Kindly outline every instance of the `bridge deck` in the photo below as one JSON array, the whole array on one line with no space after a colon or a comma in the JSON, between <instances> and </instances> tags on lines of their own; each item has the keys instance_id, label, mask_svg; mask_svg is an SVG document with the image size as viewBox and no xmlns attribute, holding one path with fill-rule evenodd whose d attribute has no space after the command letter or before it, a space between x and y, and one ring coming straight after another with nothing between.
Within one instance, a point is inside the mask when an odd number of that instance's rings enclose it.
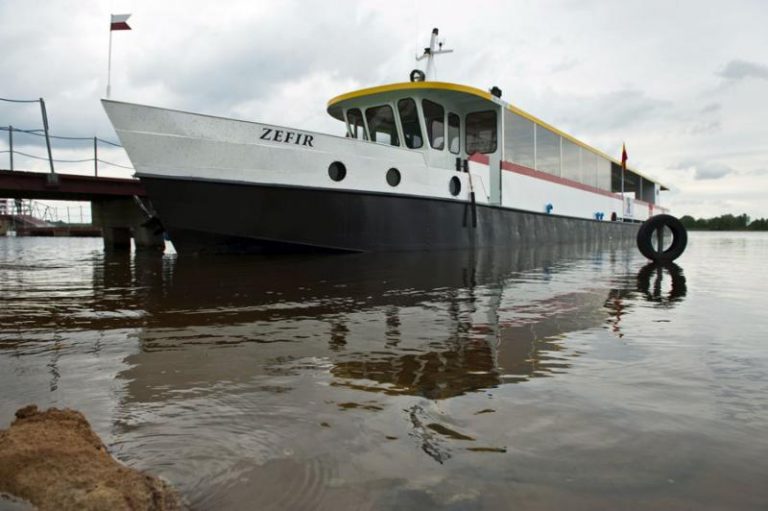
<instances>
[{"instance_id":1,"label":"bridge deck","mask_svg":"<svg viewBox=\"0 0 768 511\"><path fill-rule=\"evenodd\" d=\"M11 198L87 201L99 199L138 196L142 197L146 195L145 189L138 179L126 179L63 174L53 174L45 172L37 172L0 170L0 197Z\"/></svg>"}]
</instances>

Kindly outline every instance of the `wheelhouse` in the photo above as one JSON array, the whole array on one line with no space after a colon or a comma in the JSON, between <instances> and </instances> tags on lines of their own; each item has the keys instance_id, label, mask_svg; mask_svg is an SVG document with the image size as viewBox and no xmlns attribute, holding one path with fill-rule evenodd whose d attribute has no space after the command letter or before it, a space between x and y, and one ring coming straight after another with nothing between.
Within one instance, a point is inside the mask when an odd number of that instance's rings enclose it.
<instances>
[{"instance_id":1,"label":"wheelhouse","mask_svg":"<svg viewBox=\"0 0 768 511\"><path fill-rule=\"evenodd\" d=\"M330 99L327 113L346 124L346 137L423 153L427 166L457 170L457 158L466 159L474 157L487 162L492 170L491 182L491 201L499 203L501 194L501 170L518 171L585 189L625 195L649 204L658 204L659 192L668 188L632 169L622 170L620 162L491 94L477 88L445 82L420 81L394 84L355 91ZM497 170L498 179L494 179L493 170Z\"/></svg>"},{"instance_id":2,"label":"wheelhouse","mask_svg":"<svg viewBox=\"0 0 768 511\"><path fill-rule=\"evenodd\" d=\"M465 86L440 82L410 82L365 89L338 96L329 102L328 111L333 117L346 123L346 137L422 152L430 166L455 169L457 156L465 159L474 153L493 154L499 150L499 106L488 92Z\"/></svg>"}]
</instances>

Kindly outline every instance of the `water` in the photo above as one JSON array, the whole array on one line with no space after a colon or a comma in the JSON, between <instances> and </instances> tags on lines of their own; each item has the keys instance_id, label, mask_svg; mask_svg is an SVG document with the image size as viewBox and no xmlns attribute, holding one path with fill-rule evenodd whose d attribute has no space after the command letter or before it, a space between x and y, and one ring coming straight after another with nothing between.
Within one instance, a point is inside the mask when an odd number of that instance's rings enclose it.
<instances>
[{"instance_id":1,"label":"water","mask_svg":"<svg viewBox=\"0 0 768 511\"><path fill-rule=\"evenodd\" d=\"M672 269L651 269L634 249L597 251L584 247L542 251L254 258L191 259L173 256L105 256L99 239L0 238L0 429L9 426L15 410L27 403L81 409L118 460L173 482L193 509L654 509L768 509L768 322L767 235L759 233L691 233L688 251Z\"/></svg>"}]
</instances>

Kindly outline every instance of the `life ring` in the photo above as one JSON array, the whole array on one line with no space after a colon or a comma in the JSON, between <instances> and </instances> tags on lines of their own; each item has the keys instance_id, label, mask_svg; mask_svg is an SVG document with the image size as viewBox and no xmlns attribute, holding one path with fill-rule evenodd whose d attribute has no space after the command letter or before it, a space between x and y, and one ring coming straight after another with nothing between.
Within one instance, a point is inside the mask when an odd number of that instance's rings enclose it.
<instances>
[{"instance_id":1,"label":"life ring","mask_svg":"<svg viewBox=\"0 0 768 511\"><path fill-rule=\"evenodd\" d=\"M411 71L410 76L410 81L413 82L421 82L425 81L425 73L419 69L415 69Z\"/></svg>"},{"instance_id":2,"label":"life ring","mask_svg":"<svg viewBox=\"0 0 768 511\"><path fill-rule=\"evenodd\" d=\"M670 262L678 258L684 251L687 245L687 232L680 220L671 215L663 214L653 216L644 222L640 227L637 234L637 244L638 248L643 255L649 259L656 262ZM672 233L672 242L666 250L662 247L654 247L653 240L656 235L658 230L666 228Z\"/></svg>"}]
</instances>

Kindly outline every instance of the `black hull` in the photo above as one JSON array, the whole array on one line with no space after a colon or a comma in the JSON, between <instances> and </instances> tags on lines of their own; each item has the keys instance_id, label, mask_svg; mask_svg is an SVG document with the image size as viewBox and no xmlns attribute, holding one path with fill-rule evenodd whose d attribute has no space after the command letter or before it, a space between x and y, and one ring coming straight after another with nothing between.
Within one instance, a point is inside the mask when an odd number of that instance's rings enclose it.
<instances>
[{"instance_id":1,"label":"black hull","mask_svg":"<svg viewBox=\"0 0 768 511\"><path fill-rule=\"evenodd\" d=\"M478 247L523 247L527 245L544 246L566 243L595 243L608 246L635 240L639 224L579 219L478 205L476 209L476 227L473 221L472 208L467 202L347 191L142 177L149 195L178 253L255 253L320 251L367 252L462 249Z\"/></svg>"}]
</instances>

